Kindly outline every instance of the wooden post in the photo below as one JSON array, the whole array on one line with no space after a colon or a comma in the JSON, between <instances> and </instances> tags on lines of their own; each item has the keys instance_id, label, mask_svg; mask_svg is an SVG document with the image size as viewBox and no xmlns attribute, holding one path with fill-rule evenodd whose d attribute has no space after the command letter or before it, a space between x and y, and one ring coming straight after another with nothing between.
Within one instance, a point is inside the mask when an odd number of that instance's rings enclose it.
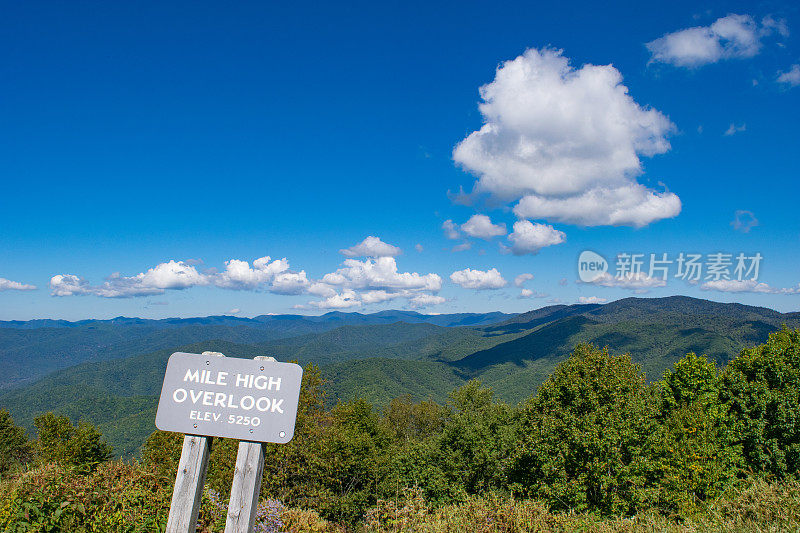
<instances>
[{"instance_id":1,"label":"wooden post","mask_svg":"<svg viewBox=\"0 0 800 533\"><path fill-rule=\"evenodd\" d=\"M265 443L240 441L238 449L234 474L224 533L252 533L256 517L265 458ZM260 356L253 358L257 360L276 361L272 357Z\"/></svg>"},{"instance_id":2,"label":"wooden post","mask_svg":"<svg viewBox=\"0 0 800 533\"><path fill-rule=\"evenodd\" d=\"M197 519L204 486L210 452L212 437L185 435L170 507L170 510L165 533L196 533L197 527ZM225 356L217 352L205 352L201 355L210 356Z\"/></svg>"},{"instance_id":3,"label":"wooden post","mask_svg":"<svg viewBox=\"0 0 800 533\"><path fill-rule=\"evenodd\" d=\"M197 520L206 474L212 438L200 436L186 435L184 439L183 447L170 506L170 510L165 533L195 533L197 528Z\"/></svg>"}]
</instances>

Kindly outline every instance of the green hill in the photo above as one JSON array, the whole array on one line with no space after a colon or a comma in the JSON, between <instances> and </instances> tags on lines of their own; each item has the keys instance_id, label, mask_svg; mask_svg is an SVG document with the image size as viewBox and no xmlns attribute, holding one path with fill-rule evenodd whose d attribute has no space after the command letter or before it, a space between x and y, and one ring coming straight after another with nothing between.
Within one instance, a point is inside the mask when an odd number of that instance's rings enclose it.
<instances>
[{"instance_id":1,"label":"green hill","mask_svg":"<svg viewBox=\"0 0 800 533\"><path fill-rule=\"evenodd\" d=\"M77 364L53 373L23 387L8 390L0 396L0 406L9 408L17 421L30 429L35 415L52 409L77 419L83 417L98 425L124 456L135 453L145 436L153 430L153 415L167 359L173 351L220 351L231 357L275 356L278 360L318 364L328 382L329 401L360 396L380 405L407 393L417 400L430 398L441 402L452 389L474 377L493 387L499 398L515 403L529 397L579 341L608 347L613 353L629 353L651 379L655 379L687 352L705 353L722 366L742 349L765 341L768 334L784 324L800 328L800 316L756 307L719 303L683 297L651 299L629 298L603 305L551 306L512 317L502 315L496 324L472 326L435 325L400 312L366 315L339 313L312 318L323 323L358 322L295 336L252 341L252 331L233 334L237 327L218 323L165 327L159 342L174 344L128 357ZM224 331L228 338L179 343L192 328L199 328L198 339ZM82 331L85 326L26 329L49 340L52 330ZM489 315L449 316L442 324L482 321ZM293 317L283 319L292 333L302 329ZM105 323L101 329L106 336L113 330L113 324ZM383 323L394 318L415 320ZM277 329L268 334L281 336Z\"/></svg>"}]
</instances>

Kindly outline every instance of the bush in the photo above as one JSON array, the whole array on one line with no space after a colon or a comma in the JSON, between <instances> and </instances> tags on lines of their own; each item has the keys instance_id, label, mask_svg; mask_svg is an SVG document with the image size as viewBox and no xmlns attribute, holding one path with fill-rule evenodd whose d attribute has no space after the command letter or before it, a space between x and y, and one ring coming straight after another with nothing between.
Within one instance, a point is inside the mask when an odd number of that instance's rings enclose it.
<instances>
[{"instance_id":1,"label":"bush","mask_svg":"<svg viewBox=\"0 0 800 533\"><path fill-rule=\"evenodd\" d=\"M568 360L560 364L531 400L523 407L518 445L510 473L510 479L516 492L524 496L542 499L553 509L584 511L589 510L607 514L634 513L643 503L647 476L646 443L657 427L652 395L638 366L632 363L629 356L613 356L590 345L582 344L577 346Z\"/></svg>"},{"instance_id":2,"label":"bush","mask_svg":"<svg viewBox=\"0 0 800 533\"><path fill-rule=\"evenodd\" d=\"M0 409L0 478L6 474L22 468L30 459L31 448L23 428L16 426L8 410L6 409Z\"/></svg>"},{"instance_id":3,"label":"bush","mask_svg":"<svg viewBox=\"0 0 800 533\"><path fill-rule=\"evenodd\" d=\"M742 351L740 355L730 363L722 375L722 399L728 408L735 442L741 447L748 467L753 471L769 473L781 478L797 475L800 468L800 330L790 330L784 327L781 331L771 334L766 344Z\"/></svg>"},{"instance_id":4,"label":"bush","mask_svg":"<svg viewBox=\"0 0 800 533\"><path fill-rule=\"evenodd\" d=\"M91 471L101 463L107 461L113 457L113 450L94 426L84 421L80 421L77 426L73 425L67 416L57 416L51 412L35 418L34 423L38 431L38 438L35 445L37 459L40 464L52 462L71 466L80 471Z\"/></svg>"}]
</instances>

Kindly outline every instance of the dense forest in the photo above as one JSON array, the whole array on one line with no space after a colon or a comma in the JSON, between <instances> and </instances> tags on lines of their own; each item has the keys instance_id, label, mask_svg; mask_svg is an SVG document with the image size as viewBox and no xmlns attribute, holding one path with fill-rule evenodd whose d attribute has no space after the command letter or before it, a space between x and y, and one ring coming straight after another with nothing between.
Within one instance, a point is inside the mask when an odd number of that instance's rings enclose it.
<instances>
[{"instance_id":1,"label":"dense forest","mask_svg":"<svg viewBox=\"0 0 800 533\"><path fill-rule=\"evenodd\" d=\"M306 365L295 437L289 445L269 445L262 484L260 531L492 531L559 530L647 531L658 530L797 530L800 520L800 331L785 327L769 335L767 342L743 350L723 367L704 355L689 353L678 360L657 380L649 380L630 356L585 343L578 344L533 393L517 404L497 400L490 388L473 379L451 391L444 402L399 396L379 408L363 398L327 402L324 376L315 365ZM163 531L181 444L181 435L155 431L142 446L140 459L115 461L111 447L95 426L50 413L35 417L36 437L30 440L6 410L0 413L0 522L7 531ZM205 531L221 530L237 446L236 441L220 439L214 441L199 526Z\"/></svg>"},{"instance_id":2,"label":"dense forest","mask_svg":"<svg viewBox=\"0 0 800 533\"><path fill-rule=\"evenodd\" d=\"M395 398L407 395L415 402L430 400L445 405L452 391L476 379L493 390L495 399L514 405L528 399L579 343L607 347L612 355L629 354L650 382L657 380L688 352L702 353L722 368L743 349L762 343L783 324L800 328L800 317L795 313L780 313L769 309L683 297L629 298L606 304L553 305L515 316L500 313L427 315L406 311L387 311L371 314L333 312L317 317L290 315L248 318L228 317L159 320L121 319L76 322L42 321L0 323L0 364L6 371L1 376L16 377L15 385L0 383L0 408L8 408L17 424L35 434L34 418L49 411L95 424L113 446L115 455L128 459L139 456L141 444L152 431L155 409L167 360L174 351L193 353L216 350L230 357L275 356L278 360L318 366L325 383L325 408L333 408L337 402L364 399L381 411Z\"/></svg>"}]
</instances>

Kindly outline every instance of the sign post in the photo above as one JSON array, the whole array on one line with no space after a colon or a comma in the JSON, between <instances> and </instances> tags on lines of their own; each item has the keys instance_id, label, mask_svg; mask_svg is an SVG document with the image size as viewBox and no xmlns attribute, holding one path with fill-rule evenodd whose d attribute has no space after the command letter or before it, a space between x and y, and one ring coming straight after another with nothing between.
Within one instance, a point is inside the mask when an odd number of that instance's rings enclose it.
<instances>
[{"instance_id":1,"label":"sign post","mask_svg":"<svg viewBox=\"0 0 800 533\"><path fill-rule=\"evenodd\" d=\"M253 360L226 358L217 352L205 352L201 355L176 352L169 359L156 415L157 429L186 434L172 499L167 527L167 533L194 533L206 473L212 437L236 438L240 441L225 531L229 533L251 532L255 519L264 464L264 442L287 443L293 438L303 369L293 363L279 363L270 357L258 357Z\"/></svg>"}]
</instances>

